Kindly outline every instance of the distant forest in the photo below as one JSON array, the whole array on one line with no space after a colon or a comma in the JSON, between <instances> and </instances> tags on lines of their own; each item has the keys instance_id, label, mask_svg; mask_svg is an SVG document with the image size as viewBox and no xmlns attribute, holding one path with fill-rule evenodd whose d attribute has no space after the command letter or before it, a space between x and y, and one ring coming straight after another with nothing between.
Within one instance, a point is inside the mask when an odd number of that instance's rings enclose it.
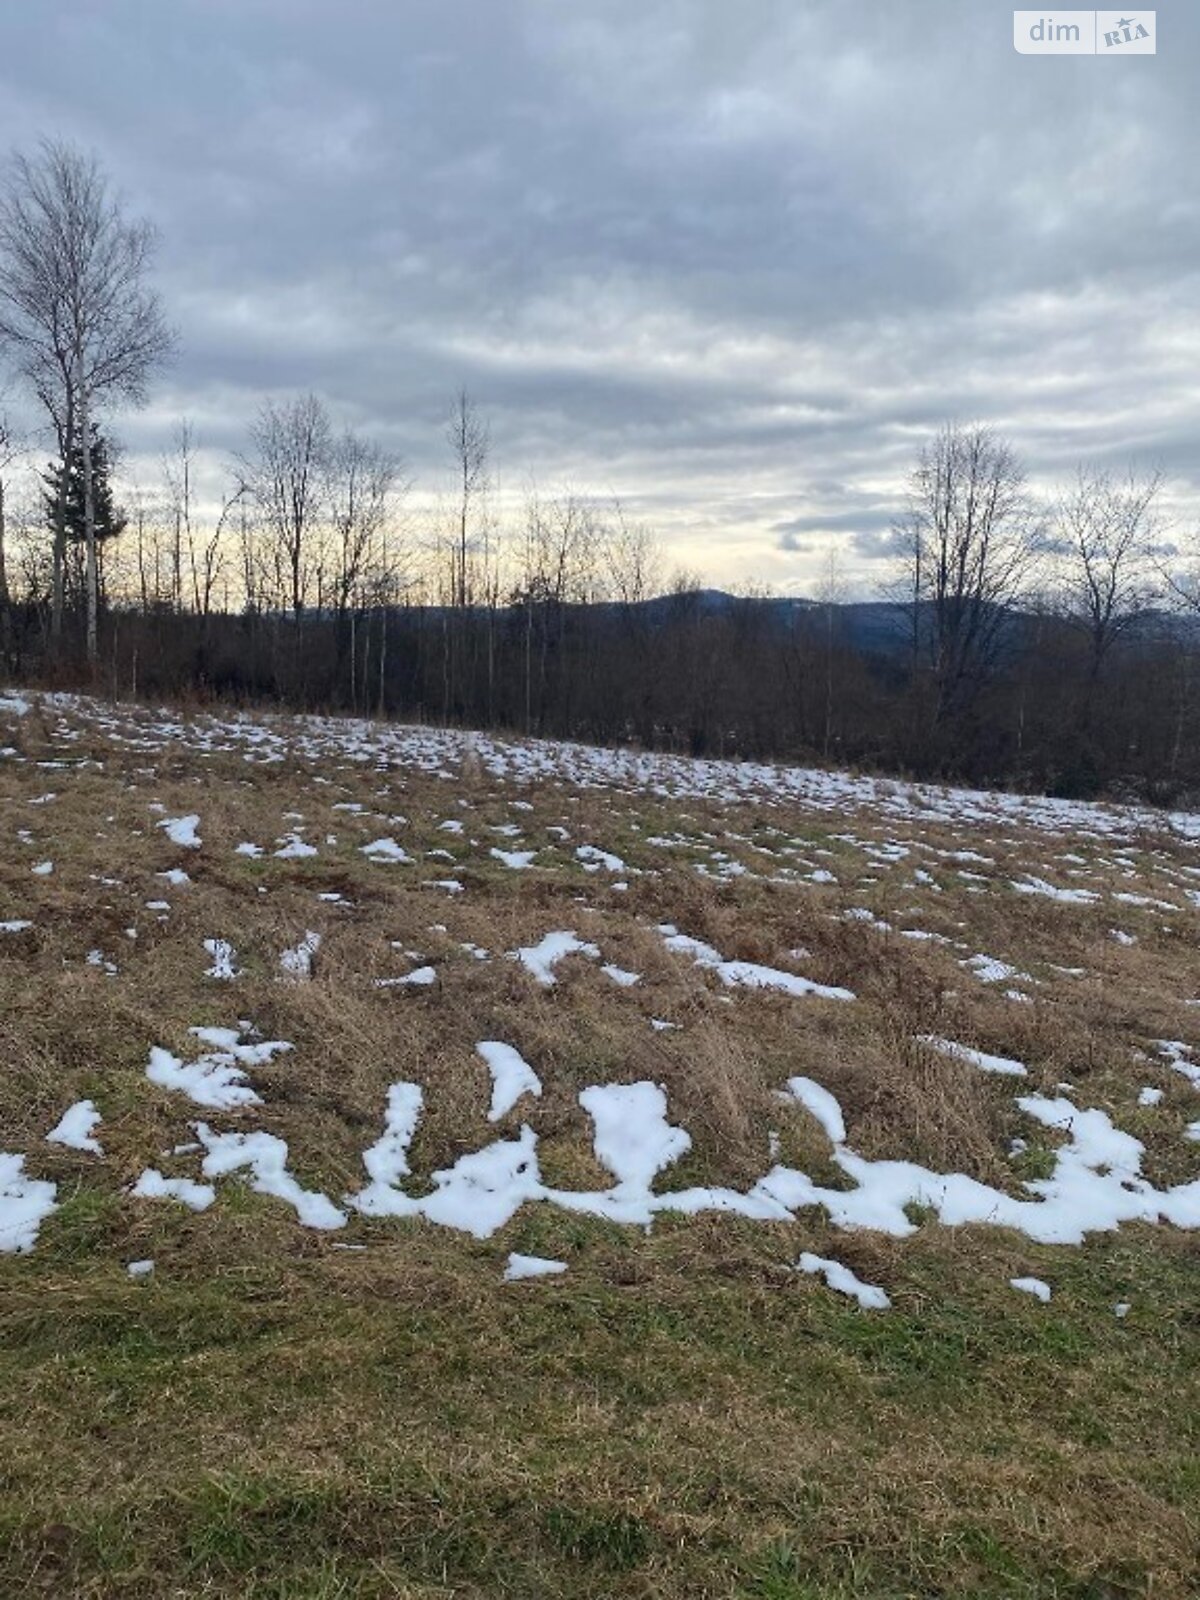
<instances>
[{"instance_id":1,"label":"distant forest","mask_svg":"<svg viewBox=\"0 0 1200 1600\"><path fill-rule=\"evenodd\" d=\"M197 502L197 439L184 421L152 487L122 479L111 415L118 403L140 403L174 339L145 280L153 232L125 219L93 157L49 142L30 158L18 157L0 203L0 359L43 411L51 452L0 414L0 663L18 681L128 695L367 714L728 757L852 763L876 770L1089 797L1103 794L1177 804L1200 804L1200 599L1195 568L1160 517L1161 475L1081 467L1052 497L1034 496L1013 446L985 425L944 425L918 454L891 529L888 579L874 604L847 604L834 552L813 600L713 593L688 573L666 577L654 530L629 519L620 505L571 492L529 494L518 517L498 514L488 423L465 390L453 399L444 437L456 489L438 513L419 518L408 508L404 467L379 440L337 427L313 394L267 400L230 461L219 506Z\"/></svg>"}]
</instances>

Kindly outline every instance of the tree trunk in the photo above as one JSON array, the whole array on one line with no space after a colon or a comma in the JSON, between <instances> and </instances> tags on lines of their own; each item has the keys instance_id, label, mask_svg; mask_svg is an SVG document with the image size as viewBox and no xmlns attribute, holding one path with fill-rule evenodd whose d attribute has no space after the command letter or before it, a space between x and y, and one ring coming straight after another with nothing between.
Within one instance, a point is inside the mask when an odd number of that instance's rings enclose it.
<instances>
[{"instance_id":1,"label":"tree trunk","mask_svg":"<svg viewBox=\"0 0 1200 1600\"><path fill-rule=\"evenodd\" d=\"M64 424L60 437L60 451L62 474L55 505L52 556L52 587L51 638L52 652L56 659L61 649L62 629L65 605L66 529L66 487L73 447L75 419L73 393L67 393Z\"/></svg>"},{"instance_id":2,"label":"tree trunk","mask_svg":"<svg viewBox=\"0 0 1200 1600\"><path fill-rule=\"evenodd\" d=\"M86 558L86 646L88 665L94 669L98 661L98 575L93 474L89 408L86 386L80 381L81 460L82 464Z\"/></svg>"},{"instance_id":3,"label":"tree trunk","mask_svg":"<svg viewBox=\"0 0 1200 1600\"><path fill-rule=\"evenodd\" d=\"M381 718L385 715L386 709L387 624L388 619L386 606L382 612L381 618L379 660L379 692L378 713Z\"/></svg>"},{"instance_id":4,"label":"tree trunk","mask_svg":"<svg viewBox=\"0 0 1200 1600\"><path fill-rule=\"evenodd\" d=\"M11 625L10 598L7 580L5 545L6 526L5 521L4 479L0 478L0 653L7 664L11 654Z\"/></svg>"}]
</instances>

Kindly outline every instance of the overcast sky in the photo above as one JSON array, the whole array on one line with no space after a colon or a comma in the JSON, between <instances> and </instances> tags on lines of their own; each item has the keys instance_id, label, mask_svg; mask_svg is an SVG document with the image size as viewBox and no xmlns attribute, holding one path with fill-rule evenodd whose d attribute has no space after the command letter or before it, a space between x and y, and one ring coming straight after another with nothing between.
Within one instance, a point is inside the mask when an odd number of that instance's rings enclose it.
<instances>
[{"instance_id":1,"label":"overcast sky","mask_svg":"<svg viewBox=\"0 0 1200 1600\"><path fill-rule=\"evenodd\" d=\"M134 470L148 475L178 416L190 416L213 465L237 448L263 396L315 389L338 416L395 444L421 492L434 495L446 478L445 417L453 390L464 384L489 418L501 489L515 497L528 480L614 494L664 533L673 559L720 583L767 581L783 593L811 590L832 544L861 591L879 574L884 538L919 443L943 418L984 419L1011 435L1041 485L1085 460L1165 466L1178 525L1200 521L1200 96L1200 9L1193 0L1158 9L1158 55L1125 59L1019 56L1012 47L1012 9L989 0L540 0L10 0L0 8L0 148L29 145L43 131L94 146L129 203L162 231L156 278L181 347L145 413L116 422Z\"/></svg>"}]
</instances>

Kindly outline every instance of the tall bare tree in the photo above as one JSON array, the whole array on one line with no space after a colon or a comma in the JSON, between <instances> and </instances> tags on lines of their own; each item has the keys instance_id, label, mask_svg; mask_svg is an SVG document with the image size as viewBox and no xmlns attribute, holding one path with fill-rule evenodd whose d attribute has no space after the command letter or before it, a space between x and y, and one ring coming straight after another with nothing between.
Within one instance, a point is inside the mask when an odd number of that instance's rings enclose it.
<instances>
[{"instance_id":1,"label":"tall bare tree","mask_svg":"<svg viewBox=\"0 0 1200 1600\"><path fill-rule=\"evenodd\" d=\"M466 608L472 600L471 564L473 527L479 502L487 490L490 443L488 427L465 388L458 392L447 431L447 439L454 456L457 479L457 501L455 513L455 543L453 555L452 603L459 608Z\"/></svg>"},{"instance_id":2,"label":"tall bare tree","mask_svg":"<svg viewBox=\"0 0 1200 1600\"><path fill-rule=\"evenodd\" d=\"M357 625L379 583L386 560L386 533L392 497L399 483L400 461L382 445L347 430L331 447L327 479L328 502L327 507L331 570L327 586L331 593L335 624L336 675L339 682L348 661L351 705L357 703Z\"/></svg>"},{"instance_id":3,"label":"tall bare tree","mask_svg":"<svg viewBox=\"0 0 1200 1600\"><path fill-rule=\"evenodd\" d=\"M151 371L168 355L172 342L157 296L144 283L156 236L148 222L127 220L96 158L67 143L45 139L34 156L15 153L0 204L0 343L13 348L20 369L52 415L67 461L78 439L82 460L86 556L87 648L89 663L97 663L98 573L92 464L92 421L99 408L114 397L141 403ZM54 598L61 622L61 590Z\"/></svg>"},{"instance_id":4,"label":"tall bare tree","mask_svg":"<svg viewBox=\"0 0 1200 1600\"><path fill-rule=\"evenodd\" d=\"M194 442L190 421L183 419L176 430L173 454L163 456L163 473L166 483L170 513L172 537L171 554L171 601L174 611L181 612L184 608L184 585L183 578L185 545L189 554L192 571L193 595L196 590L196 571L192 524L192 486L194 459Z\"/></svg>"},{"instance_id":5,"label":"tall bare tree","mask_svg":"<svg viewBox=\"0 0 1200 1600\"><path fill-rule=\"evenodd\" d=\"M647 524L629 521L619 500L613 502L610 515L605 519L605 534L600 548L606 589L611 598L625 606L636 606L661 590L663 580L661 551L653 531Z\"/></svg>"},{"instance_id":6,"label":"tall bare tree","mask_svg":"<svg viewBox=\"0 0 1200 1600\"><path fill-rule=\"evenodd\" d=\"M396 457L384 447L347 430L331 447L328 470L328 517L332 543L333 570L331 580L335 613L343 617L360 594L389 513L389 501L399 481L400 466Z\"/></svg>"},{"instance_id":7,"label":"tall bare tree","mask_svg":"<svg viewBox=\"0 0 1200 1600\"><path fill-rule=\"evenodd\" d=\"M1039 523L1036 509L1027 492L1024 472L1009 444L986 427L946 425L923 451L910 480L907 514L896 527L903 599L909 613L914 674L929 670L933 687L932 722L936 726L969 708L992 668L1008 622L1007 609L1021 596L1037 560Z\"/></svg>"},{"instance_id":8,"label":"tall bare tree","mask_svg":"<svg viewBox=\"0 0 1200 1600\"><path fill-rule=\"evenodd\" d=\"M826 548L824 571L817 590L817 598L822 610L824 701L823 716L822 753L825 760L829 758L836 709L835 674L836 648L840 608L848 599L848 588L844 577L838 549L833 543Z\"/></svg>"},{"instance_id":9,"label":"tall bare tree","mask_svg":"<svg viewBox=\"0 0 1200 1600\"><path fill-rule=\"evenodd\" d=\"M1141 478L1131 469L1123 478L1080 467L1072 487L1060 496L1054 515L1054 529L1064 557L1059 593L1061 614L1086 636L1088 645L1087 704L1089 711L1098 680L1111 649L1153 601L1157 585L1152 562L1157 528L1154 506L1163 482L1160 471Z\"/></svg>"},{"instance_id":10,"label":"tall bare tree","mask_svg":"<svg viewBox=\"0 0 1200 1600\"><path fill-rule=\"evenodd\" d=\"M320 566L319 533L326 505L333 444L329 417L319 397L310 394L280 404L269 400L262 407L251 429L252 454L238 461L242 484L260 519L268 541L267 563L274 577L275 602L289 607L298 623L312 593Z\"/></svg>"}]
</instances>

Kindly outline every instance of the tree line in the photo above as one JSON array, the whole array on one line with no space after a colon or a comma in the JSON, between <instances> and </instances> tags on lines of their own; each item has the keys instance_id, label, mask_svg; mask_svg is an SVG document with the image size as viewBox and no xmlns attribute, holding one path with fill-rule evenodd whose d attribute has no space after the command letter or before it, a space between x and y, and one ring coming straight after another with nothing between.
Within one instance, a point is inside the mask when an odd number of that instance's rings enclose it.
<instances>
[{"instance_id":1,"label":"tree line","mask_svg":"<svg viewBox=\"0 0 1200 1600\"><path fill-rule=\"evenodd\" d=\"M435 515L412 511L404 465L383 442L337 424L315 394L271 398L259 408L216 505L197 497L198 439L183 420L154 485L122 479L114 410L141 402L175 342L148 278L154 230L127 217L94 156L50 141L12 162L0 194L0 356L43 414L51 458L44 466L0 413L0 654L9 672L35 682L100 685L115 693L183 695L407 717L738 757L845 760L887 770L1088 794L1114 790L1173 800L1200 791L1200 603L1194 578L1161 514L1162 474L1083 467L1050 498L1035 496L1013 446L984 425L945 425L918 455L891 536L892 559L869 630L845 597L834 557L814 599L791 603L755 592L713 597L689 574L667 575L655 535L616 503L569 491L529 491L519 514L499 514L488 422L465 390L453 397L444 434L454 493Z\"/></svg>"}]
</instances>

